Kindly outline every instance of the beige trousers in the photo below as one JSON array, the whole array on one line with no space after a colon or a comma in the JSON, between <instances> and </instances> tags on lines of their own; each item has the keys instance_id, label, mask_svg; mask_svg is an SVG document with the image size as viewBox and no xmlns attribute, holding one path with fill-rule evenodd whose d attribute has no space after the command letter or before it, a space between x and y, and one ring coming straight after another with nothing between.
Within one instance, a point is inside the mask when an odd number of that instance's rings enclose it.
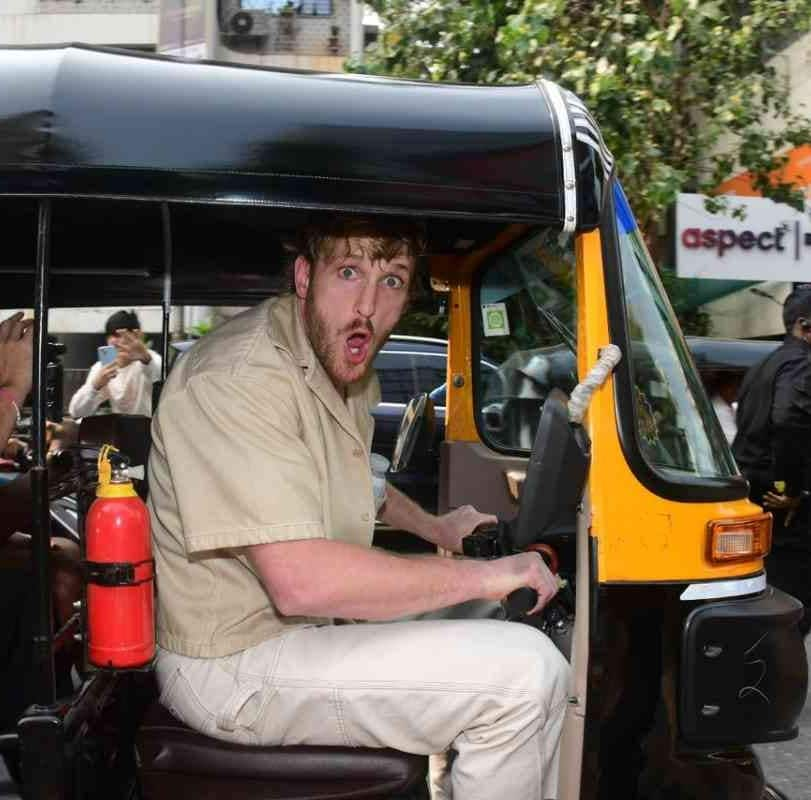
<instances>
[{"instance_id":1,"label":"beige trousers","mask_svg":"<svg viewBox=\"0 0 811 800\"><path fill-rule=\"evenodd\" d=\"M556 797L559 742L568 688L568 664L548 638L529 626L495 620L439 620L294 628L271 640L231 656L216 659L190 658L159 649L156 668L162 703L185 724L215 738L249 744L384 747L426 755L455 751L448 781L434 780L435 791L458 800L545 800Z\"/></svg>"}]
</instances>

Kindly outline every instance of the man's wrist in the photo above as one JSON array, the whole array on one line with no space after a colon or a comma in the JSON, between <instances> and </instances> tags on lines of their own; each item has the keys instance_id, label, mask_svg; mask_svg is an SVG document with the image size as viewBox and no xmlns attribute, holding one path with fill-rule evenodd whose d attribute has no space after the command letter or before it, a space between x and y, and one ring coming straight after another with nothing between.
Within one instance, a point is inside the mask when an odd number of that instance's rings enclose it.
<instances>
[{"instance_id":1,"label":"man's wrist","mask_svg":"<svg viewBox=\"0 0 811 800\"><path fill-rule=\"evenodd\" d=\"M439 547L443 549L452 549L452 543L449 542L449 534L445 523L442 516L435 515L425 512L426 520L426 528L431 541Z\"/></svg>"}]
</instances>

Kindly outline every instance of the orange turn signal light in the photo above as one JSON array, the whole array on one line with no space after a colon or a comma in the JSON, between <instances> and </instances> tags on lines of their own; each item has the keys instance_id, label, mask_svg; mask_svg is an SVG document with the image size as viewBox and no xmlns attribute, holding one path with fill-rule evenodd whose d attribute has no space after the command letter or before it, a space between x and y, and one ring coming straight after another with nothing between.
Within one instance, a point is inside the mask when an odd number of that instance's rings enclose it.
<instances>
[{"instance_id":1,"label":"orange turn signal light","mask_svg":"<svg viewBox=\"0 0 811 800\"><path fill-rule=\"evenodd\" d=\"M727 563L763 557L770 551L772 536L772 515L768 512L753 517L710 521L707 526L708 534L708 557L711 563Z\"/></svg>"}]
</instances>

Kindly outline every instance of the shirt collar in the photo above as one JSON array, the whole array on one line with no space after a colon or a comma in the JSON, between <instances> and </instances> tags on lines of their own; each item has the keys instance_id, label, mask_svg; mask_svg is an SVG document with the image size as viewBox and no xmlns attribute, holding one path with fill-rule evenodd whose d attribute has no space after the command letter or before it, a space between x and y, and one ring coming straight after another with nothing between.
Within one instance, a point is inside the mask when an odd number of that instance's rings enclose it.
<instances>
[{"instance_id":1,"label":"shirt collar","mask_svg":"<svg viewBox=\"0 0 811 800\"><path fill-rule=\"evenodd\" d=\"M289 353L300 366L310 371L317 360L305 330L299 311L297 298L295 294L290 293L279 297L272 301L269 307L268 333L271 340L274 345Z\"/></svg>"}]
</instances>

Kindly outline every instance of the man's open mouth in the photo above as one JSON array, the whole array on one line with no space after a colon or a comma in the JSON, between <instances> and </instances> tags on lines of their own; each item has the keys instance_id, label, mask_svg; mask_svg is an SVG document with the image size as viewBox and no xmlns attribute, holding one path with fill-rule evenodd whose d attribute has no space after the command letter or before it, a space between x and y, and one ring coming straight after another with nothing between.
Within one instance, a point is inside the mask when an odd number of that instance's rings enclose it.
<instances>
[{"instance_id":1,"label":"man's open mouth","mask_svg":"<svg viewBox=\"0 0 811 800\"><path fill-rule=\"evenodd\" d=\"M349 336L346 341L346 351L348 360L355 365L363 363L366 359L368 353L372 338L370 333L365 331L357 331Z\"/></svg>"}]
</instances>

